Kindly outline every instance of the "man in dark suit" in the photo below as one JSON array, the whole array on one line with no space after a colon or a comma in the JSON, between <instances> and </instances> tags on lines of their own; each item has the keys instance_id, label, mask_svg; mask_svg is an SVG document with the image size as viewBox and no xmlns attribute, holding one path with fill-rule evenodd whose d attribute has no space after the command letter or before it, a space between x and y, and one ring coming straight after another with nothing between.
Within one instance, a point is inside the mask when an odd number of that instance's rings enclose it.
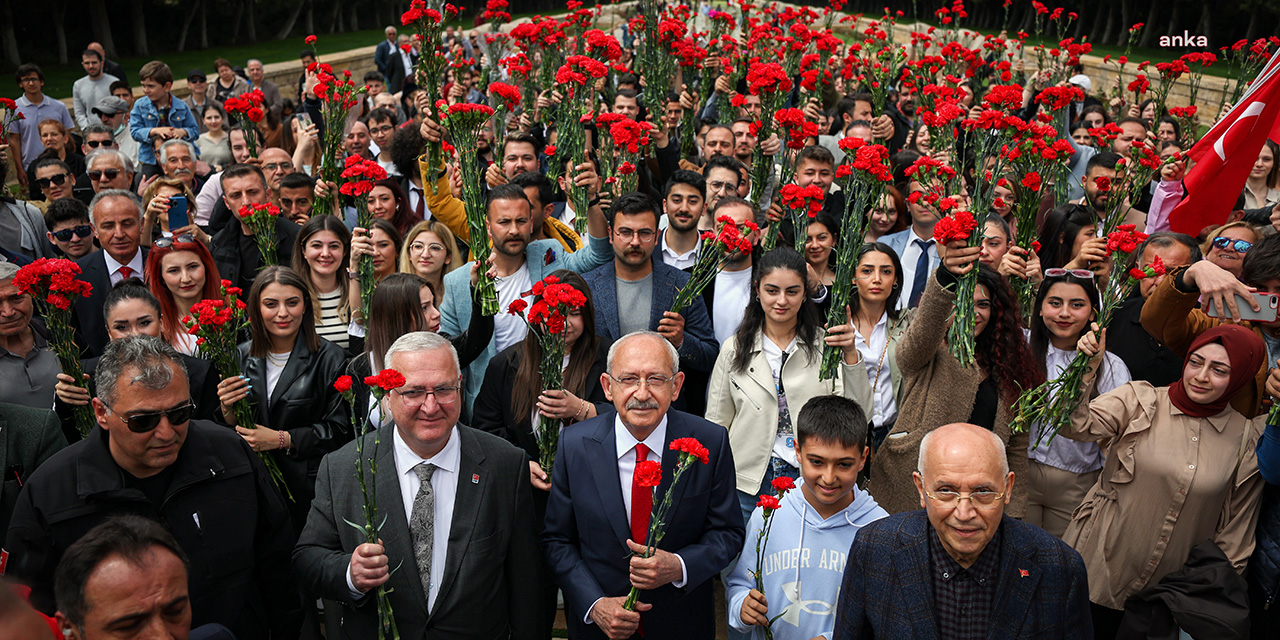
<instances>
[{"instance_id":1,"label":"man in dark suit","mask_svg":"<svg viewBox=\"0 0 1280 640\"><path fill-rule=\"evenodd\" d=\"M921 441L922 463L914 478L924 510L900 513L862 528L850 549L837 608L834 637L838 640L869 638L907 638L922 640L944 637L1027 638L1093 638L1086 570L1078 552L1043 530L1003 515L1015 478L1008 468L1002 441L988 430L969 424L950 424L932 431Z\"/></svg>"},{"instance_id":2,"label":"man in dark suit","mask_svg":"<svg viewBox=\"0 0 1280 640\"><path fill-rule=\"evenodd\" d=\"M641 193L629 193L620 197L607 215L615 260L583 274L592 294L595 308L596 332L607 344L635 331L658 331L679 351L681 368L705 372L712 370L719 351L703 301L697 297L680 314L669 311L679 289L689 281L690 274L651 258L659 238L657 206L650 197Z\"/></svg>"},{"instance_id":3,"label":"man in dark suit","mask_svg":"<svg viewBox=\"0 0 1280 640\"><path fill-rule=\"evenodd\" d=\"M93 356L100 355L108 340L106 326L102 311L107 293L116 284L129 277L143 278L147 250L140 248L141 236L142 208L135 194L121 189L108 189L97 193L90 204L90 214L97 240L102 250L85 256L76 263L82 268L79 278L93 286L90 295L77 298L74 307L75 321L85 339L87 352Z\"/></svg>"},{"instance_id":4,"label":"man in dark suit","mask_svg":"<svg viewBox=\"0 0 1280 640\"><path fill-rule=\"evenodd\" d=\"M380 500L381 544L369 543L349 522L363 522L361 492L353 471L356 458L355 442L325 457L320 465L310 515L294 553L294 570L310 591L343 604L343 637L378 638L378 608L369 602L378 586L387 585L401 637L407 640L431 637L477 639L534 638L537 619L537 598L522 596L538 580L529 465L525 453L500 438L459 424L462 405L461 375L456 353L448 341L435 333L417 332L400 337L387 352L388 367L405 373L406 384L383 398L396 427L364 438L364 456L376 456L379 471L375 483Z\"/></svg>"},{"instance_id":5,"label":"man in dark suit","mask_svg":"<svg viewBox=\"0 0 1280 640\"><path fill-rule=\"evenodd\" d=\"M387 73L388 62L392 59L397 49L397 29L393 26L387 26L384 31L386 37L377 46L375 50L374 60L377 70L385 77Z\"/></svg>"},{"instance_id":6,"label":"man in dark suit","mask_svg":"<svg viewBox=\"0 0 1280 640\"><path fill-rule=\"evenodd\" d=\"M61 434L60 422L53 411L0 402L0 469L4 474L0 481L0 532L7 531L11 514L23 484L27 482L35 469L55 453L67 446L67 439Z\"/></svg>"},{"instance_id":7,"label":"man in dark suit","mask_svg":"<svg viewBox=\"0 0 1280 640\"><path fill-rule=\"evenodd\" d=\"M736 497L734 467L725 429L695 416L668 409L684 384L675 350L663 336L650 331L626 335L610 349L608 371L600 380L617 411L572 425L563 432L555 463L542 543L547 562L564 594L570 638L630 638L642 628L648 638L711 638L715 635L713 577L741 551L745 531ZM679 455L669 447L678 438L696 438L709 452L709 464L694 463L676 486L665 535L652 557L640 557L648 527L652 500L660 500L670 487ZM635 465L642 460L661 462L662 481L655 494L635 482ZM629 590L633 586L641 591L635 612L622 608Z\"/></svg>"},{"instance_id":8,"label":"man in dark suit","mask_svg":"<svg viewBox=\"0 0 1280 640\"><path fill-rule=\"evenodd\" d=\"M407 88L412 88L416 85L413 79L413 71L417 62L418 56L416 52L404 50L411 44L408 35L401 35L397 46L393 48L387 61L385 76L387 93L399 94Z\"/></svg>"}]
</instances>

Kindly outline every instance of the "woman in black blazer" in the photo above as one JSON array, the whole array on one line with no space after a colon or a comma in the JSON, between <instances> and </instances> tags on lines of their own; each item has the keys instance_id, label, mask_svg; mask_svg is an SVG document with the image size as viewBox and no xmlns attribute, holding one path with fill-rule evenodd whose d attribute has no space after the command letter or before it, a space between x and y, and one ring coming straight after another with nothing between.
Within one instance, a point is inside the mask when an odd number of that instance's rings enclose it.
<instances>
[{"instance_id":1,"label":"woman in black blazer","mask_svg":"<svg viewBox=\"0 0 1280 640\"><path fill-rule=\"evenodd\" d=\"M118 283L106 294L103 312L109 339L114 340L133 335L146 335L163 339L160 303L138 278L129 278ZM81 360L86 386L73 385L70 375L59 373L55 390L55 410L62 424L62 430L69 443L74 443L82 439L73 417L73 406L88 404L97 391L92 378L96 368L98 357ZM218 412L217 375L207 360L179 353L186 367L191 398L195 406L194 419L215 420Z\"/></svg>"},{"instance_id":2,"label":"woman in black blazer","mask_svg":"<svg viewBox=\"0 0 1280 640\"><path fill-rule=\"evenodd\" d=\"M235 428L255 451L268 451L281 471L293 499L289 504L295 533L302 531L314 492L314 483L320 459L352 438L344 401L332 384L345 370L345 354L339 346L319 338L315 330L312 299L303 278L290 268L273 266L263 269L256 278L247 299L251 339L241 344L238 353L243 376L225 379L217 386L223 422L234 426L235 420L232 404L247 397L254 409L256 429Z\"/></svg>"}]
</instances>

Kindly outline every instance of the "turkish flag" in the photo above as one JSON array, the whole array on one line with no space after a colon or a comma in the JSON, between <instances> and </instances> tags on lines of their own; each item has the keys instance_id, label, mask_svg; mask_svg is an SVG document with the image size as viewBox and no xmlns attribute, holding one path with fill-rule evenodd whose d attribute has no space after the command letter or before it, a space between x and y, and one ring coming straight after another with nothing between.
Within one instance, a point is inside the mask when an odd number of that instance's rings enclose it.
<instances>
[{"instance_id":1,"label":"turkish flag","mask_svg":"<svg viewBox=\"0 0 1280 640\"><path fill-rule=\"evenodd\" d=\"M1225 223L1233 209L1266 138L1280 140L1280 51L1278 51L1250 86L1237 105L1191 148L1187 156L1196 162L1183 179L1188 196L1171 211L1169 218L1171 230L1196 236L1207 226Z\"/></svg>"}]
</instances>

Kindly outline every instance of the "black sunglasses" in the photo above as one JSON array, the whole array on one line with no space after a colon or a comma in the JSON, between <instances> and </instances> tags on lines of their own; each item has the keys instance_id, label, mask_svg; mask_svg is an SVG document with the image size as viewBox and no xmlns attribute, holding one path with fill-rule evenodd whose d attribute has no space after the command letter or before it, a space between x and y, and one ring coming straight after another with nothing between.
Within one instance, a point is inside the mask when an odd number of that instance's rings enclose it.
<instances>
[{"instance_id":1,"label":"black sunglasses","mask_svg":"<svg viewBox=\"0 0 1280 640\"><path fill-rule=\"evenodd\" d=\"M169 236L161 237L155 240L154 245L159 248L167 248L172 246L175 242L180 243L191 243L195 241L194 235L189 234L185 234L177 236Z\"/></svg>"},{"instance_id":2,"label":"black sunglasses","mask_svg":"<svg viewBox=\"0 0 1280 640\"><path fill-rule=\"evenodd\" d=\"M70 176L68 173L62 173L46 178L38 178L35 181L39 188L43 189L47 189L51 184L60 186L65 183Z\"/></svg>"},{"instance_id":3,"label":"black sunglasses","mask_svg":"<svg viewBox=\"0 0 1280 640\"><path fill-rule=\"evenodd\" d=\"M104 176L110 181L116 179L120 174L122 170L111 168L113 169L97 170L89 171L87 175L89 176L91 180L95 182L100 180Z\"/></svg>"},{"instance_id":4,"label":"black sunglasses","mask_svg":"<svg viewBox=\"0 0 1280 640\"><path fill-rule=\"evenodd\" d=\"M51 235L56 239L62 242L67 242L71 240L73 233L76 237L85 238L92 234L93 230L92 225L84 224L54 232Z\"/></svg>"},{"instance_id":5,"label":"black sunglasses","mask_svg":"<svg viewBox=\"0 0 1280 640\"><path fill-rule=\"evenodd\" d=\"M84 144L90 148L96 149L100 146L107 147L112 147L114 144L114 140L109 139L107 140L94 140L86 141Z\"/></svg>"},{"instance_id":6,"label":"black sunglasses","mask_svg":"<svg viewBox=\"0 0 1280 640\"><path fill-rule=\"evenodd\" d=\"M194 403L189 400L186 404L164 411L152 413L138 414L130 416L124 416L117 413L108 406L107 410L118 416L131 432L140 434L149 432L157 428L162 418L166 418L171 425L186 424L190 419L195 407Z\"/></svg>"}]
</instances>

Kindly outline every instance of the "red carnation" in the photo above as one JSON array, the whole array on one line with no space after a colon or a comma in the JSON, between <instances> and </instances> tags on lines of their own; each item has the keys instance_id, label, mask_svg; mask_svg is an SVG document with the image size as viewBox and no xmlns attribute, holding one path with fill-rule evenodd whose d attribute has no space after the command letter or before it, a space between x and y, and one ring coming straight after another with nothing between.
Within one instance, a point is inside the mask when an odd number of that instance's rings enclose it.
<instances>
[{"instance_id":1,"label":"red carnation","mask_svg":"<svg viewBox=\"0 0 1280 640\"><path fill-rule=\"evenodd\" d=\"M676 451L696 457L704 464L709 463L709 452L697 439L688 437L674 440L670 446L671 450Z\"/></svg>"},{"instance_id":2,"label":"red carnation","mask_svg":"<svg viewBox=\"0 0 1280 640\"><path fill-rule=\"evenodd\" d=\"M342 375L333 384L334 389L340 393L346 393L351 390L353 383L352 377L348 375Z\"/></svg>"},{"instance_id":3,"label":"red carnation","mask_svg":"<svg viewBox=\"0 0 1280 640\"><path fill-rule=\"evenodd\" d=\"M656 488L661 482L661 476L662 474L661 463L651 460L644 460L637 463L635 468L634 475L636 484L642 487L649 488Z\"/></svg>"},{"instance_id":4,"label":"red carnation","mask_svg":"<svg viewBox=\"0 0 1280 640\"><path fill-rule=\"evenodd\" d=\"M756 507L762 508L766 514L772 511L779 509L781 505L779 499L774 495L760 495Z\"/></svg>"}]
</instances>

